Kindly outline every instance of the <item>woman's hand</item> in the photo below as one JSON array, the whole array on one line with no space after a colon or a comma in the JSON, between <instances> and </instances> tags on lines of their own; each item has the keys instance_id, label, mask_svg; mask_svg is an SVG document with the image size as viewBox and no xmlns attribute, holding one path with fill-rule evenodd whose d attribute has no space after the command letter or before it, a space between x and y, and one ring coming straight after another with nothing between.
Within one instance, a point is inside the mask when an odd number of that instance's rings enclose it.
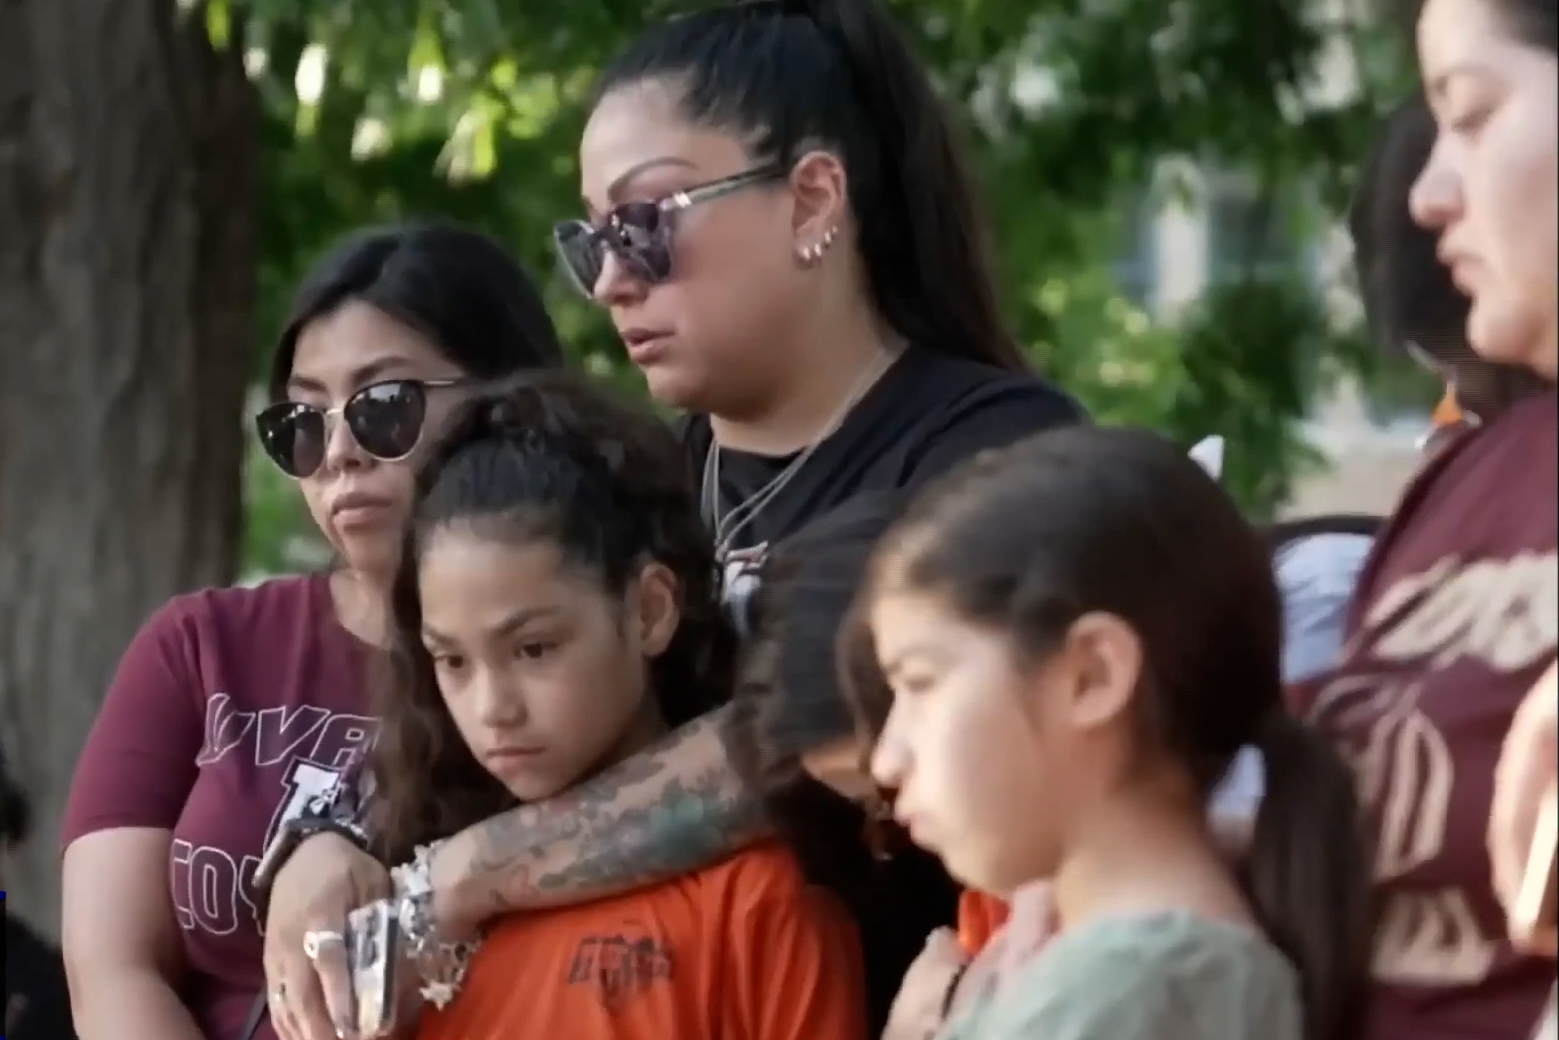
<instances>
[{"instance_id":1,"label":"woman's hand","mask_svg":"<svg viewBox=\"0 0 1559 1040\"><path fill-rule=\"evenodd\" d=\"M1559 957L1559 939L1551 923L1530 935L1530 924L1514 919L1543 800L1556 786L1556 756L1559 740L1556 736L1556 719L1559 715L1559 665L1555 666L1533 687L1514 716L1495 773L1495 786L1487 838L1495 891L1510 920L1513 941L1530 952Z\"/></svg>"},{"instance_id":2,"label":"woman's hand","mask_svg":"<svg viewBox=\"0 0 1559 1040\"><path fill-rule=\"evenodd\" d=\"M951 929L941 928L931 933L922 952L908 969L891 1009L882 1040L930 1040L941 1027L951 988L966 963L966 958L955 934Z\"/></svg>"},{"instance_id":3,"label":"woman's hand","mask_svg":"<svg viewBox=\"0 0 1559 1040\"><path fill-rule=\"evenodd\" d=\"M393 894L389 870L339 835L324 832L308 838L292 854L274 880L266 923L264 962L272 1022L281 1040L330 1040L353 1036L355 1019L351 979L343 940L349 911ZM305 937L310 933L339 938L318 944L317 958L311 961L305 951Z\"/></svg>"}]
</instances>

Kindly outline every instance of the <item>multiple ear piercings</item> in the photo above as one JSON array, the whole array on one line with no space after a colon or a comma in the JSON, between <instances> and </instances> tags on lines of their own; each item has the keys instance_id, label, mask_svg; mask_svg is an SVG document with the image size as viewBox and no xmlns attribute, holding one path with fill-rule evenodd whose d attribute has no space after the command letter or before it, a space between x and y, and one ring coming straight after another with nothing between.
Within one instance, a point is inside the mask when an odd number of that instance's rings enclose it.
<instances>
[{"instance_id":1,"label":"multiple ear piercings","mask_svg":"<svg viewBox=\"0 0 1559 1040\"><path fill-rule=\"evenodd\" d=\"M798 258L803 265L808 267L815 266L834 242L837 234L837 228L830 228L824 234L821 241L798 249Z\"/></svg>"}]
</instances>

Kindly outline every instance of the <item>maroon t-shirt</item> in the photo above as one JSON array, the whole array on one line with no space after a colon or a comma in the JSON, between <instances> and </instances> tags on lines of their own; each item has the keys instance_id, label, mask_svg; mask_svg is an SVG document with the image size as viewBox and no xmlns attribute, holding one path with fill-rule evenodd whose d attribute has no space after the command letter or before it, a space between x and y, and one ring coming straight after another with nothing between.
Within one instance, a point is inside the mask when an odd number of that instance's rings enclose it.
<instances>
[{"instance_id":1,"label":"maroon t-shirt","mask_svg":"<svg viewBox=\"0 0 1559 1040\"><path fill-rule=\"evenodd\" d=\"M63 827L65 844L92 832L127 827L171 830L169 879L186 955L187 975L178 988L208 1040L235 1040L264 984L261 940L249 887L263 847L281 823L327 786L375 729L365 712L363 673L366 650L336 621L326 575L268 581L256 587L204 591L177 598L152 617L128 648L78 762ZM258 1035L269 1040L275 1036L267 1022Z\"/></svg>"},{"instance_id":2,"label":"maroon t-shirt","mask_svg":"<svg viewBox=\"0 0 1559 1040\"><path fill-rule=\"evenodd\" d=\"M1559 627L1559 402L1552 393L1521 403L1494 424L1453 441L1415 480L1379 541L1360 581L1348 650L1338 671L1312 688L1305 714L1334 740L1356 770L1362 800L1377 825L1375 875L1382 916L1374 954L1371 1016L1364 1040L1529 1040L1553 985L1553 964L1515 954L1506 938L1505 920L1493 893L1485 840L1496 760L1518 703L1554 660Z\"/></svg>"}]
</instances>

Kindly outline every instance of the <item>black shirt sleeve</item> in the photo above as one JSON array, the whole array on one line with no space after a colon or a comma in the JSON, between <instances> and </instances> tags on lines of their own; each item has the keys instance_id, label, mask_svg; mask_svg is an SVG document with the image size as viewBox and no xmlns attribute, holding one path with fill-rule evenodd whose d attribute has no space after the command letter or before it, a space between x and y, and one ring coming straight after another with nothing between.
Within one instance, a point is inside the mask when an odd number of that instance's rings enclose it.
<instances>
[{"instance_id":1,"label":"black shirt sleeve","mask_svg":"<svg viewBox=\"0 0 1559 1040\"><path fill-rule=\"evenodd\" d=\"M4 1019L0 1021L0 1034L11 1040L75 1040L68 991L62 958L58 949L37 936L26 926L8 915L6 919L5 992Z\"/></svg>"},{"instance_id":2,"label":"black shirt sleeve","mask_svg":"<svg viewBox=\"0 0 1559 1040\"><path fill-rule=\"evenodd\" d=\"M907 487L920 487L985 449L1003 447L1041 431L1088 422L1087 413L1078 402L1049 383L1037 380L1013 381L985 386L962 399L949 409L943 422L926 437L921 450L913 461Z\"/></svg>"}]
</instances>

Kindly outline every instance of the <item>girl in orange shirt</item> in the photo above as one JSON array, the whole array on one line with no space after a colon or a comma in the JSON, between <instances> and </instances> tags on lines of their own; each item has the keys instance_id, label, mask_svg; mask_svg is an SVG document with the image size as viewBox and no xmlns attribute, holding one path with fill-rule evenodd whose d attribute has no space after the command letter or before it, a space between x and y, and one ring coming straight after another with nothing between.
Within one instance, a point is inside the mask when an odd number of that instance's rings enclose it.
<instances>
[{"instance_id":1,"label":"girl in orange shirt","mask_svg":"<svg viewBox=\"0 0 1559 1040\"><path fill-rule=\"evenodd\" d=\"M548 799L638 751L727 697L736 639L719 605L713 553L681 449L668 427L572 378L558 375L470 405L425 474L393 600L399 647L397 677L382 700L375 775L381 778L375 828L392 863L413 859L416 848L517 804ZM453 981L460 989L448 1007L425 1009L415 1034L422 1040L497 1040L517 1037L628 1040L866 1040L861 959L852 923L831 895L808 885L794 857L782 846L763 844L696 873L621 897L500 920ZM573 818L559 827L589 826Z\"/></svg>"}]
</instances>

